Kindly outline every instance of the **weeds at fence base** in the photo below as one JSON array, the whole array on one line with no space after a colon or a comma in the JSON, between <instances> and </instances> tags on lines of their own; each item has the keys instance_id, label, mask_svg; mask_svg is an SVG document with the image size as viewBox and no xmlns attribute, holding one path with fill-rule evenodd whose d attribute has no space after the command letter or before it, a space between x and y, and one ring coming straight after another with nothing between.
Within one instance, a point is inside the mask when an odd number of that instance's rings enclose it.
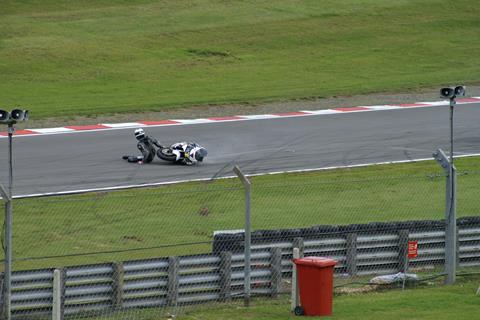
<instances>
[{"instance_id":1,"label":"weeds at fence base","mask_svg":"<svg viewBox=\"0 0 480 320\"><path fill-rule=\"evenodd\" d=\"M334 292L335 295L358 294L366 293L370 292L377 291L384 286L376 285L362 285L364 286L354 287L344 287L335 289Z\"/></svg>"}]
</instances>

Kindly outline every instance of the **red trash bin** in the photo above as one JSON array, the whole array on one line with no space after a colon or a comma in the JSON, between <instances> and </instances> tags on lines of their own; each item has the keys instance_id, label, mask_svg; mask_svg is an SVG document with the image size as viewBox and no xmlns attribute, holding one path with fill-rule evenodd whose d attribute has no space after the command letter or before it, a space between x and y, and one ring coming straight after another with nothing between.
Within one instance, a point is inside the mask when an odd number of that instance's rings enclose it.
<instances>
[{"instance_id":1,"label":"red trash bin","mask_svg":"<svg viewBox=\"0 0 480 320\"><path fill-rule=\"evenodd\" d=\"M332 314L333 292L333 277L334 267L338 261L328 258L311 256L293 260L297 267L297 279L300 297L301 306L305 315L318 316L328 316Z\"/></svg>"}]
</instances>

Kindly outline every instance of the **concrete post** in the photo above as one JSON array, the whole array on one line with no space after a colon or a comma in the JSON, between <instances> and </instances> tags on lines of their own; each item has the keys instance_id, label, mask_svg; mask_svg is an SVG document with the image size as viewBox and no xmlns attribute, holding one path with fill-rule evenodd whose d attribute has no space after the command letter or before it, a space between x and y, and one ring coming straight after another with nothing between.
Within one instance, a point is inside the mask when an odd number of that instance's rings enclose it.
<instances>
[{"instance_id":1,"label":"concrete post","mask_svg":"<svg viewBox=\"0 0 480 320\"><path fill-rule=\"evenodd\" d=\"M303 258L304 254L304 242L302 237L297 237L293 239L292 247L294 248L298 248L299 252L299 258Z\"/></svg>"},{"instance_id":2,"label":"concrete post","mask_svg":"<svg viewBox=\"0 0 480 320\"><path fill-rule=\"evenodd\" d=\"M52 312L52 320L64 320L64 314L65 292L65 269L54 269L53 285L53 289Z\"/></svg>"},{"instance_id":3,"label":"concrete post","mask_svg":"<svg viewBox=\"0 0 480 320\"><path fill-rule=\"evenodd\" d=\"M300 298L298 289L297 276L297 271L295 263L292 262L292 273L291 290L292 288L291 297L291 311L293 312L297 306L300 306ZM304 247L303 238L298 237L293 240L292 246L293 250L292 255L293 259L298 259L304 257Z\"/></svg>"}]
</instances>

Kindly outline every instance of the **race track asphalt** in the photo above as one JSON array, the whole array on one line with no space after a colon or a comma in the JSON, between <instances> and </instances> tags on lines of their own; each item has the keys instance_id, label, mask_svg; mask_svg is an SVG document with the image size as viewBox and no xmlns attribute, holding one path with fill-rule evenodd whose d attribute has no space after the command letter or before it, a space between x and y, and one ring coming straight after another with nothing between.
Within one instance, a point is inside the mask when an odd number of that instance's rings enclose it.
<instances>
[{"instance_id":1,"label":"race track asphalt","mask_svg":"<svg viewBox=\"0 0 480 320\"><path fill-rule=\"evenodd\" d=\"M133 134L133 128L90 132L83 132L36 136L14 136L14 195L24 195L144 184L216 177L233 175L232 168L236 163L247 174L328 167L427 158L439 147L448 152L450 148L449 139L449 106L423 107L367 112L256 120L155 127L146 129L147 133L155 137L164 144L185 140L193 140L205 146L209 153L205 163L190 167L171 164L157 159L150 165L130 164L120 158L124 154L137 154L136 143ZM455 155L480 153L480 104L457 105L455 112ZM8 180L7 139L0 139L0 180L6 187Z\"/></svg>"}]
</instances>

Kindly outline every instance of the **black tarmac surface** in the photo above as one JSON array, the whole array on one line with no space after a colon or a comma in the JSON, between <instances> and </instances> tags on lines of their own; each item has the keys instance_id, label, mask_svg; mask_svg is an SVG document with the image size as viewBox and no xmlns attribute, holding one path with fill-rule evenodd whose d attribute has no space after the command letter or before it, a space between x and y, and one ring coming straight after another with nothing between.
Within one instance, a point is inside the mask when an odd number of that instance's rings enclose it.
<instances>
[{"instance_id":1,"label":"black tarmac surface","mask_svg":"<svg viewBox=\"0 0 480 320\"><path fill-rule=\"evenodd\" d=\"M449 153L449 106L433 107L286 118L146 128L147 133L165 144L192 139L207 148L209 154L204 163L190 167L172 164L156 159L152 164L142 165L128 163L120 157L125 154L138 154L132 128L115 130L24 137L20 136L14 137L14 195L22 195L124 186L225 176L233 175L232 168L236 163L247 174L305 169L427 158L439 147ZM457 105L454 116L455 130L455 155L480 153L480 104ZM0 140L0 179L5 187L8 182L8 140L4 138Z\"/></svg>"}]
</instances>

